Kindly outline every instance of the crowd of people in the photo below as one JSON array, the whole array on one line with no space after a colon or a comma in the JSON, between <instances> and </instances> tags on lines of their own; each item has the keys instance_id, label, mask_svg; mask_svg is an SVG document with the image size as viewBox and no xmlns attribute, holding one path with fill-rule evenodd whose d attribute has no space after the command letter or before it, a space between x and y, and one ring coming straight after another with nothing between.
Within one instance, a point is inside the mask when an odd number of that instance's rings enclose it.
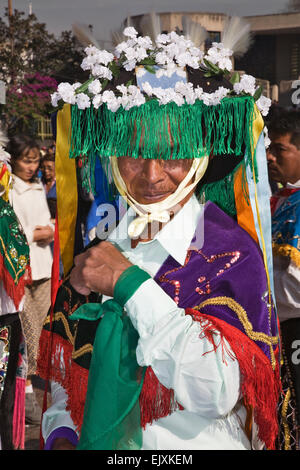
<instances>
[{"instance_id":1,"label":"crowd of people","mask_svg":"<svg viewBox=\"0 0 300 470\"><path fill-rule=\"evenodd\" d=\"M35 140L25 135L14 135L0 146L1 173L0 238L1 278L0 291L0 433L2 450L24 448L24 424L41 424L45 450L102 449L256 450L265 449L290 450L300 447L300 111L278 108L267 122L270 143L265 141L264 122L252 96L229 96L220 104L200 107L193 101L183 106L168 102L164 108L153 103L153 89L147 102L116 112L110 109L101 115L101 142L97 144L96 125L89 113L89 125L73 110L71 125L73 132L70 155L77 145L76 184L65 197L76 191L80 200L75 229L79 229L81 240L68 227L73 256L68 271L60 258L59 281L53 301L53 258L56 247L55 228L60 227L57 204L59 188L55 166L57 154L61 158L61 134L57 135L57 145L41 149ZM98 151L108 163L103 163L101 177L105 182L96 194L104 201L109 199L100 192L109 186L126 201L125 215L117 214L118 226L112 226L104 240L97 227L97 200L86 183L93 185L92 171L99 175L94 158ZM207 94L219 91L220 79L191 66L188 70L190 82ZM37 374L51 385L51 406L42 414L32 387L32 376ZM132 77L122 64L117 82L110 85L113 91ZM58 119L70 119L68 113L59 110ZM224 75L221 86L233 88Z\"/></svg>"}]
</instances>

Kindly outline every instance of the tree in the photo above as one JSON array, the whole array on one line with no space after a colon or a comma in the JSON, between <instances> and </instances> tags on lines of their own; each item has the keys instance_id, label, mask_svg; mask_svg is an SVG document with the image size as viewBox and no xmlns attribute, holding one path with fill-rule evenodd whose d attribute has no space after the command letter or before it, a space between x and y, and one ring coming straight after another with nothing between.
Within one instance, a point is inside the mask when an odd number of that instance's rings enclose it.
<instances>
[{"instance_id":1,"label":"tree","mask_svg":"<svg viewBox=\"0 0 300 470\"><path fill-rule=\"evenodd\" d=\"M31 134L35 133L34 123L36 119L46 116L51 112L51 107L50 96L55 90L57 86L56 80L48 76L43 76L38 73L31 75L25 75L21 84L15 84L10 86L7 94L6 117L9 133L16 132L26 132Z\"/></svg>"},{"instance_id":2,"label":"tree","mask_svg":"<svg viewBox=\"0 0 300 470\"><path fill-rule=\"evenodd\" d=\"M83 48L79 43L71 31L64 31L58 38L47 31L45 23L40 23L34 14L27 15L23 12L15 10L11 16L6 8L5 18L0 20L0 77L7 85L7 121L11 124L16 122L23 127L30 126L31 121L36 117L36 109L40 116L50 111L43 101L39 102L42 94L36 93L30 107L30 95L24 93L24 87L28 90L30 80L34 80L33 86L38 86L37 76L52 78L57 81L84 82L88 78L87 73L81 69L80 65L84 56ZM50 104L50 92L48 88L48 96ZM22 90L21 94L15 90ZM24 106L20 103L24 99ZM12 109L16 113L13 117Z\"/></svg>"}]
</instances>

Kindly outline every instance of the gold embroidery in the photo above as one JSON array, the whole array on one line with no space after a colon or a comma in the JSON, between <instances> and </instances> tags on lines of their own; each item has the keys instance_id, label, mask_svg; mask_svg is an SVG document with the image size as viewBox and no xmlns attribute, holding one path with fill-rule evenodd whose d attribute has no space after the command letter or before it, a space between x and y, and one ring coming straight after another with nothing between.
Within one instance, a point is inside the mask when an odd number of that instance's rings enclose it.
<instances>
[{"instance_id":1,"label":"gold embroidery","mask_svg":"<svg viewBox=\"0 0 300 470\"><path fill-rule=\"evenodd\" d=\"M56 312L53 317L52 321L57 321L61 320L63 323L65 330L67 336L71 344L74 345L74 337L73 337L67 320L62 312ZM45 325L49 323L50 323L50 316L48 316L45 322Z\"/></svg>"},{"instance_id":2,"label":"gold embroidery","mask_svg":"<svg viewBox=\"0 0 300 470\"><path fill-rule=\"evenodd\" d=\"M93 345L89 343L83 346L76 351L73 351L72 355L72 359L74 360L83 355L90 352L91 354L93 350Z\"/></svg>"},{"instance_id":3,"label":"gold embroidery","mask_svg":"<svg viewBox=\"0 0 300 470\"><path fill-rule=\"evenodd\" d=\"M272 345L277 344L278 342L278 336L269 336L265 333L253 331L253 327L247 316L246 312L242 306L232 298L223 296L213 297L215 298L208 299L200 304L200 305L195 307L196 310L200 310L207 305L224 305L228 307L236 313L243 326L248 337L255 341L260 341L270 346L271 361L274 369L276 365L276 361Z\"/></svg>"},{"instance_id":4,"label":"gold embroidery","mask_svg":"<svg viewBox=\"0 0 300 470\"><path fill-rule=\"evenodd\" d=\"M290 450L290 440L289 427L287 421L287 413L288 405L291 395L290 389L288 389L285 396L282 408L282 416L284 431L285 440L284 449L286 450Z\"/></svg>"},{"instance_id":5,"label":"gold embroidery","mask_svg":"<svg viewBox=\"0 0 300 470\"><path fill-rule=\"evenodd\" d=\"M14 282L16 283L18 281L18 277L20 273L24 269L20 269L20 270L16 272L15 267L14 267L12 262L8 254L3 240L1 236L0 235L0 240L5 256L9 263L14 273L15 277Z\"/></svg>"}]
</instances>

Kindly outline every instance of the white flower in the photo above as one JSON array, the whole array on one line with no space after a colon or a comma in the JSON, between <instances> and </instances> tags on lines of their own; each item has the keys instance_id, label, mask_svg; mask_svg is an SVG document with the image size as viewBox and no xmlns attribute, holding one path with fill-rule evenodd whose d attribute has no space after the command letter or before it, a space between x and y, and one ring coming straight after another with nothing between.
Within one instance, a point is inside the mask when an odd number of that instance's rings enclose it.
<instances>
[{"instance_id":1,"label":"white flower","mask_svg":"<svg viewBox=\"0 0 300 470\"><path fill-rule=\"evenodd\" d=\"M162 44L166 44L170 39L168 34L161 34L157 36L156 40L156 44L160 46Z\"/></svg>"},{"instance_id":2,"label":"white flower","mask_svg":"<svg viewBox=\"0 0 300 470\"><path fill-rule=\"evenodd\" d=\"M95 95L99 94L102 88L100 81L97 79L95 80L89 84L88 89L91 94Z\"/></svg>"},{"instance_id":3,"label":"white flower","mask_svg":"<svg viewBox=\"0 0 300 470\"><path fill-rule=\"evenodd\" d=\"M269 112L270 107L272 103L271 99L268 98L262 95L256 102L256 104L258 108L263 116L267 116Z\"/></svg>"},{"instance_id":4,"label":"white flower","mask_svg":"<svg viewBox=\"0 0 300 470\"><path fill-rule=\"evenodd\" d=\"M200 99L201 101L203 93L203 88L202 88L198 86L196 86L198 87L194 89L194 91L196 99Z\"/></svg>"},{"instance_id":5,"label":"white flower","mask_svg":"<svg viewBox=\"0 0 300 470\"><path fill-rule=\"evenodd\" d=\"M240 82L234 84L233 89L234 87L234 91L238 94L240 94L243 92L251 95L252 96L254 95L256 88L256 81L254 77L250 75L244 74L241 78Z\"/></svg>"},{"instance_id":6,"label":"white flower","mask_svg":"<svg viewBox=\"0 0 300 470\"><path fill-rule=\"evenodd\" d=\"M114 58L113 54L105 50L100 50L102 51L98 51L97 56L96 54L97 63L105 65L107 65L111 62L112 62Z\"/></svg>"},{"instance_id":7,"label":"white flower","mask_svg":"<svg viewBox=\"0 0 300 470\"><path fill-rule=\"evenodd\" d=\"M102 96L103 103L106 103L109 110L113 111L111 112L116 112L119 108L121 105L121 99L120 97L116 97L113 91L109 90L105 90Z\"/></svg>"},{"instance_id":8,"label":"white flower","mask_svg":"<svg viewBox=\"0 0 300 470\"><path fill-rule=\"evenodd\" d=\"M124 41L122 42L116 46L115 50L115 54L117 57L121 57L120 56L124 51L125 53L125 51L128 46L127 42Z\"/></svg>"},{"instance_id":9,"label":"white flower","mask_svg":"<svg viewBox=\"0 0 300 470\"><path fill-rule=\"evenodd\" d=\"M232 70L232 63L230 59L230 58L233 54L233 51L223 47L225 46L221 43L212 42L212 46L208 51L207 56L206 54L205 58L222 69Z\"/></svg>"},{"instance_id":10,"label":"white flower","mask_svg":"<svg viewBox=\"0 0 300 470\"><path fill-rule=\"evenodd\" d=\"M153 49L153 46L151 38L148 36L144 36L146 37L138 37L137 40L137 44L141 47L147 49Z\"/></svg>"},{"instance_id":11,"label":"white flower","mask_svg":"<svg viewBox=\"0 0 300 470\"><path fill-rule=\"evenodd\" d=\"M76 95L76 102L79 109L84 109L89 108L91 103L89 98L86 94L82 93L80 93Z\"/></svg>"},{"instance_id":12,"label":"white flower","mask_svg":"<svg viewBox=\"0 0 300 470\"><path fill-rule=\"evenodd\" d=\"M271 143L271 141L268 134L268 129L266 125L263 130L264 136L264 141L266 150L268 147L269 149L269 147Z\"/></svg>"},{"instance_id":13,"label":"white flower","mask_svg":"<svg viewBox=\"0 0 300 470\"><path fill-rule=\"evenodd\" d=\"M123 34L128 37L131 38L135 38L138 34L138 33L135 29L134 27L128 27L124 29Z\"/></svg>"},{"instance_id":14,"label":"white flower","mask_svg":"<svg viewBox=\"0 0 300 470\"><path fill-rule=\"evenodd\" d=\"M153 92L153 90L150 84L148 83L150 82L145 82L142 84L142 88L145 93L149 96L152 96Z\"/></svg>"},{"instance_id":15,"label":"white flower","mask_svg":"<svg viewBox=\"0 0 300 470\"><path fill-rule=\"evenodd\" d=\"M76 99L75 98L75 91L72 85L66 82L63 82L58 85L57 91L61 97L64 102L71 104L75 104Z\"/></svg>"},{"instance_id":16,"label":"white flower","mask_svg":"<svg viewBox=\"0 0 300 470\"><path fill-rule=\"evenodd\" d=\"M113 76L111 70L107 67L97 64L92 67L92 75L96 77L112 80Z\"/></svg>"},{"instance_id":17,"label":"white flower","mask_svg":"<svg viewBox=\"0 0 300 470\"><path fill-rule=\"evenodd\" d=\"M59 93L58 92L54 92L51 96L51 103L53 107L57 107L58 105L58 103L61 99L61 97Z\"/></svg>"},{"instance_id":18,"label":"white flower","mask_svg":"<svg viewBox=\"0 0 300 470\"><path fill-rule=\"evenodd\" d=\"M102 102L102 95L100 94L96 95L95 95L92 101L94 108L98 109L102 104L103 100Z\"/></svg>"},{"instance_id":19,"label":"white flower","mask_svg":"<svg viewBox=\"0 0 300 470\"><path fill-rule=\"evenodd\" d=\"M127 61L124 63L124 67L126 71L130 71L134 70L134 69L136 65L136 61L134 60L130 60L132 61Z\"/></svg>"}]
</instances>

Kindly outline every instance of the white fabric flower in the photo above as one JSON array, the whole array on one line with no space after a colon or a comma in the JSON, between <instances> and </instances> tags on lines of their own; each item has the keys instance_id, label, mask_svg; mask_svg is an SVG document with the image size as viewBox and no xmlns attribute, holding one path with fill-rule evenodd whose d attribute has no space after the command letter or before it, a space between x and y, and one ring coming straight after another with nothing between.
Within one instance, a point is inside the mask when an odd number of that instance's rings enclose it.
<instances>
[{"instance_id":1,"label":"white fabric flower","mask_svg":"<svg viewBox=\"0 0 300 470\"><path fill-rule=\"evenodd\" d=\"M55 93L51 94L51 103L53 107L57 107L58 105L58 103L61 99L61 97L59 93L57 92L53 92Z\"/></svg>"},{"instance_id":2,"label":"white fabric flower","mask_svg":"<svg viewBox=\"0 0 300 470\"><path fill-rule=\"evenodd\" d=\"M131 38L135 38L138 34L138 33L135 29L134 27L128 27L124 29L123 34L128 37Z\"/></svg>"},{"instance_id":3,"label":"white fabric flower","mask_svg":"<svg viewBox=\"0 0 300 470\"><path fill-rule=\"evenodd\" d=\"M250 75L244 74L241 78L240 82L234 84L233 89L234 87L234 91L238 94L240 94L243 92L251 95L252 96L254 95L256 88L256 82L255 77L254 77Z\"/></svg>"},{"instance_id":4,"label":"white fabric flower","mask_svg":"<svg viewBox=\"0 0 300 470\"><path fill-rule=\"evenodd\" d=\"M66 82L63 82L58 85L57 91L61 97L64 102L67 103L71 104L75 104L76 99L75 98L75 92L74 87L70 84Z\"/></svg>"},{"instance_id":5,"label":"white fabric flower","mask_svg":"<svg viewBox=\"0 0 300 470\"><path fill-rule=\"evenodd\" d=\"M100 94L98 94L94 96L92 102L94 108L97 109L101 106L103 102L102 97L102 95Z\"/></svg>"},{"instance_id":6,"label":"white fabric flower","mask_svg":"<svg viewBox=\"0 0 300 470\"><path fill-rule=\"evenodd\" d=\"M93 76L110 80L112 80L113 76L113 75L110 69L107 67L97 64L93 66L91 71Z\"/></svg>"},{"instance_id":7,"label":"white fabric flower","mask_svg":"<svg viewBox=\"0 0 300 470\"><path fill-rule=\"evenodd\" d=\"M150 82L145 82L142 84L142 88L145 93L149 96L152 96L153 92L152 86L148 83Z\"/></svg>"},{"instance_id":8,"label":"white fabric flower","mask_svg":"<svg viewBox=\"0 0 300 470\"><path fill-rule=\"evenodd\" d=\"M268 98L262 95L256 102L256 104L258 108L263 116L267 116L272 103L271 99Z\"/></svg>"},{"instance_id":9,"label":"white fabric flower","mask_svg":"<svg viewBox=\"0 0 300 470\"><path fill-rule=\"evenodd\" d=\"M102 88L100 81L97 79L95 80L89 84L88 89L91 94L95 95L99 94Z\"/></svg>"},{"instance_id":10,"label":"white fabric flower","mask_svg":"<svg viewBox=\"0 0 300 470\"><path fill-rule=\"evenodd\" d=\"M90 104L90 99L87 95L83 93L80 93L76 95L76 103L79 109L84 109L89 108L91 103Z\"/></svg>"},{"instance_id":11,"label":"white fabric flower","mask_svg":"<svg viewBox=\"0 0 300 470\"><path fill-rule=\"evenodd\" d=\"M264 141L266 150L271 145L271 141L268 134L268 129L266 125L263 130L264 136Z\"/></svg>"},{"instance_id":12,"label":"white fabric flower","mask_svg":"<svg viewBox=\"0 0 300 470\"><path fill-rule=\"evenodd\" d=\"M136 60L130 60L132 61L127 61L124 63L124 67L126 71L131 71L135 69L136 65Z\"/></svg>"}]
</instances>

